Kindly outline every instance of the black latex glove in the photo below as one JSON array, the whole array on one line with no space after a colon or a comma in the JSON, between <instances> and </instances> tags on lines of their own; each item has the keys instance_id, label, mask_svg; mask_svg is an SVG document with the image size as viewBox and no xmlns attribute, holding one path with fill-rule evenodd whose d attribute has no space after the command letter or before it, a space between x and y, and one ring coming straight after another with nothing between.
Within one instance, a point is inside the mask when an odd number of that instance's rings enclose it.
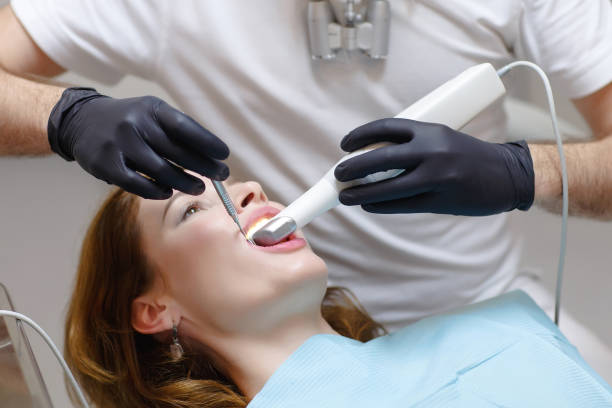
<instances>
[{"instance_id":1,"label":"black latex glove","mask_svg":"<svg viewBox=\"0 0 612 408\"><path fill-rule=\"evenodd\" d=\"M347 181L380 171L392 169L407 169L395 178L371 184L346 189L340 193L340 201L346 205L362 205L364 210L376 213L432 213L477 216L489 215L515 209L526 210L532 205L534 197L534 175L532 159L527 144L523 142L501 144L485 142L442 125L426 123L403 119L382 119L362 126L349 133L341 142L342 149L350 152L373 143L385 141L399 143L369 152L342 162L335 170L335 176L340 181Z\"/></svg>"},{"instance_id":2,"label":"black latex glove","mask_svg":"<svg viewBox=\"0 0 612 408\"><path fill-rule=\"evenodd\" d=\"M100 94L89 88L71 88L66 90L51 113L48 124L48 135L51 149L68 161L76 160L85 170L97 178L116 185L128 191L146 198L163 199L171 197L173 188L189 194L199 194L205 190L201 180L185 172L180 168L188 169L210 178L224 180L229 174L228 166L219 161L228 158L229 152L227 145L188 116L171 107L159 98L149 96L125 99L114 99Z\"/></svg>"}]
</instances>

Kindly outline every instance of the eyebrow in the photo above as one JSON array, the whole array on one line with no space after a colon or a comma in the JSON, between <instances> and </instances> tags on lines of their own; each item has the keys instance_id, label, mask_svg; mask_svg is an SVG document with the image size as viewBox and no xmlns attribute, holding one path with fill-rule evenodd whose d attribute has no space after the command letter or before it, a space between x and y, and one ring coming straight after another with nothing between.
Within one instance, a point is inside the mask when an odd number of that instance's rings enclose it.
<instances>
[{"instance_id":1,"label":"eyebrow","mask_svg":"<svg viewBox=\"0 0 612 408\"><path fill-rule=\"evenodd\" d=\"M162 222L164 222L166 215L170 207L174 201L178 198L182 196L184 196L187 194L180 192L175 192L172 197L168 200L163 213L162 218Z\"/></svg>"}]
</instances>

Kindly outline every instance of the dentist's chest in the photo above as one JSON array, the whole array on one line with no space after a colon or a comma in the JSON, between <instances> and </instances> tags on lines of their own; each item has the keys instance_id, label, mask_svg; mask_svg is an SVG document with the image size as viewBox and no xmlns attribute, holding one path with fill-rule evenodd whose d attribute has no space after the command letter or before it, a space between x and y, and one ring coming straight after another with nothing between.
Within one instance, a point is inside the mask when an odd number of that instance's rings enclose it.
<instances>
[{"instance_id":1,"label":"dentist's chest","mask_svg":"<svg viewBox=\"0 0 612 408\"><path fill-rule=\"evenodd\" d=\"M320 123L335 120L337 128L329 131L347 130L368 120L394 115L439 85L472 65L486 61L500 64L512 58L495 25L507 29L513 21L494 21L491 9L504 5L491 5L479 15L470 15L469 7L461 10L461 5L475 2L424 2L405 0L392 0L388 59L375 61L357 50L349 53L341 51L333 61L312 60L308 36L307 1L270 0L263 2L246 2L234 0L219 2L189 2L190 6L177 7L172 18L165 59L168 64L164 80L169 88L177 78L190 85L180 91L200 107L205 106L210 110L240 111L242 120L277 120L281 113L287 125L295 127L303 116Z\"/></svg>"}]
</instances>

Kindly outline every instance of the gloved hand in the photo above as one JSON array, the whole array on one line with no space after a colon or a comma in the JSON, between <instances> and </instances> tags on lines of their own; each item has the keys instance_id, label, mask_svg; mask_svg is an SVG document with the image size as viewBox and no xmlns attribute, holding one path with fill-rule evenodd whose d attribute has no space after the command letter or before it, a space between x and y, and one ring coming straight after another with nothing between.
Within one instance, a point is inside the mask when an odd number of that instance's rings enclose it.
<instances>
[{"instance_id":1,"label":"gloved hand","mask_svg":"<svg viewBox=\"0 0 612 408\"><path fill-rule=\"evenodd\" d=\"M100 179L145 198L164 199L171 196L173 188L189 194L199 194L204 191L204 185L200 179L188 174L180 168L188 169L210 178L221 180L229 175L229 168L219 160L228 158L229 152L227 145L188 116L173 108L160 99L150 96L125 99L114 99L100 94L89 88L68 88L49 116L48 127L49 142L52 150L68 161L76 160L87 172Z\"/></svg>"},{"instance_id":2,"label":"gloved hand","mask_svg":"<svg viewBox=\"0 0 612 408\"><path fill-rule=\"evenodd\" d=\"M402 119L381 119L357 128L344 137L341 143L342 149L349 152L377 142L387 141L399 144L381 148L344 161L335 170L335 176L340 181L347 181L385 170L394 169L405 169L406 171L394 178L375 183L344 189L339 198L344 205L361 205L365 211L376 213L431 213L476 216L490 215L515 209L526 210L532 205L534 197L534 170L529 148L525 142L499 144L482 141L442 125Z\"/></svg>"}]
</instances>

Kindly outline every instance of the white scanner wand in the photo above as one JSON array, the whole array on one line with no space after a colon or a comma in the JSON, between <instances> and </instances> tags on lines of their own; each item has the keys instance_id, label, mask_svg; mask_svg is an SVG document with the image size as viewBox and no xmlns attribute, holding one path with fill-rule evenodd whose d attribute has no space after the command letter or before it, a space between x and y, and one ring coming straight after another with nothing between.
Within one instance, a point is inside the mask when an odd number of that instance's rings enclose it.
<instances>
[{"instance_id":1,"label":"white scanner wand","mask_svg":"<svg viewBox=\"0 0 612 408\"><path fill-rule=\"evenodd\" d=\"M456 77L445 83L400 113L395 117L442 124L458 131L477 115L503 95L506 90L496 70L491 64L486 63L471 67ZM248 234L258 245L267 246L276 244L323 213L339 205L339 192L356 185L381 181L396 176L405 169L390 170L369 175L363 178L346 182L338 182L334 176L335 167L344 160L390 144L385 142L363 148L345 156L330 169L316 184L259 229Z\"/></svg>"}]
</instances>

